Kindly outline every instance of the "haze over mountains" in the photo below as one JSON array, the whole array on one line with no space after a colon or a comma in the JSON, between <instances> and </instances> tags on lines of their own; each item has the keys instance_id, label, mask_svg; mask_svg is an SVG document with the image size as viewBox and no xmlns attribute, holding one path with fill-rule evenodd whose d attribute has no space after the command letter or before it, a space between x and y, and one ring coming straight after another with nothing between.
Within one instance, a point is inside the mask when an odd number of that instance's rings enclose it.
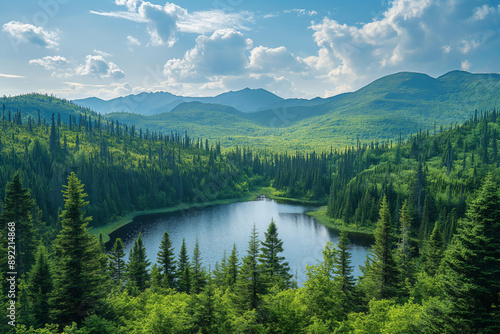
<instances>
[{"instance_id":1,"label":"haze over mountains","mask_svg":"<svg viewBox=\"0 0 500 334\"><path fill-rule=\"evenodd\" d=\"M383 77L356 91L324 99L283 99L263 89L247 89L224 93L214 97L182 97L163 92L132 95L108 101L92 98L73 101L79 105L84 106L103 114L105 118L117 120L121 123L133 124L137 127L165 133L176 132L183 133L187 130L190 136L220 141L222 146L251 145L255 147L285 150L321 150L353 144L359 139L366 141L396 139L401 133L403 137L421 130L432 130L462 122L469 118L474 111L491 110L500 106L500 74L473 74L461 71L453 71L436 78L421 73L403 72ZM63 108L68 105L68 113L75 114L75 105L44 99L37 102L15 98L0 99L10 110L23 110L23 116L36 115L36 109L49 110L56 102L63 121L68 121ZM86 108L79 112L91 111Z\"/></svg>"},{"instance_id":2,"label":"haze over mountains","mask_svg":"<svg viewBox=\"0 0 500 334\"><path fill-rule=\"evenodd\" d=\"M73 102L78 105L90 108L100 113L105 114L113 112L126 112L137 113L143 115L153 115L171 111L181 103L190 102L199 102L213 104L218 104L230 106L243 112L253 112L266 109L288 106L305 106L326 103L327 99L317 98L311 100L301 99L284 99L264 89L255 89L245 88L245 89L223 93L213 97L189 97L179 96L166 92L142 93L135 95L130 95L109 100L104 100L94 97L75 100Z\"/></svg>"}]
</instances>

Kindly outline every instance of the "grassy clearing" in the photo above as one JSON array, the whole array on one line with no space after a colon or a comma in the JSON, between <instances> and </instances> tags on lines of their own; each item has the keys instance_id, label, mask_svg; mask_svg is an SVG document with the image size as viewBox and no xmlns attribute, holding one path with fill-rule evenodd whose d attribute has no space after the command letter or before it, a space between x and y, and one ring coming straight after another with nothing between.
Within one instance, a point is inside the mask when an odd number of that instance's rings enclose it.
<instances>
[{"instance_id":1,"label":"grassy clearing","mask_svg":"<svg viewBox=\"0 0 500 334\"><path fill-rule=\"evenodd\" d=\"M338 219L333 219L328 216L327 211L327 206L322 206L315 211L307 212L306 214L312 217L322 224L329 228L339 231L345 230L349 233L354 233L374 235L374 228L360 227L360 228L350 225L345 225L342 220Z\"/></svg>"}]
</instances>

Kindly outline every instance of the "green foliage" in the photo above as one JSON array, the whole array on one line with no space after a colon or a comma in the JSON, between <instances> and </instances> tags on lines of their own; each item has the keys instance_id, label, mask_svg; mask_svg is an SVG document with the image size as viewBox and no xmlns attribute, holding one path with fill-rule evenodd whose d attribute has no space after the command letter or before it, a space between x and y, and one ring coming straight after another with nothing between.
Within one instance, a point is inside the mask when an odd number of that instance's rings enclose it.
<instances>
[{"instance_id":1,"label":"green foliage","mask_svg":"<svg viewBox=\"0 0 500 334\"><path fill-rule=\"evenodd\" d=\"M460 221L459 229L445 253L444 260L445 286L444 290L446 298L451 306L450 320L457 326L459 325L469 332L480 332L493 333L499 331L499 311L498 307L500 294L500 247L500 196L498 186L490 173L486 178L480 192L470 206L467 212L467 218Z\"/></svg>"},{"instance_id":2,"label":"green foliage","mask_svg":"<svg viewBox=\"0 0 500 334\"><path fill-rule=\"evenodd\" d=\"M133 288L137 288L139 292L143 291L149 286L151 277L148 268L150 263L146 256L146 250L140 233L138 237L135 241L133 247L130 251L129 260L126 266L127 286L129 289Z\"/></svg>"},{"instance_id":3,"label":"green foliage","mask_svg":"<svg viewBox=\"0 0 500 334\"><path fill-rule=\"evenodd\" d=\"M102 252L97 239L88 233L87 225L91 221L90 217L84 218L85 213L84 208L89 203L84 200L87 195L83 192L83 185L73 172L68 177L68 184L64 186L65 209L61 214L62 229L54 243L54 262L53 289L50 300L51 314L54 320L60 324L75 322L80 323L89 312L97 308L105 293L105 269L103 263L107 256Z\"/></svg>"},{"instance_id":4,"label":"green foliage","mask_svg":"<svg viewBox=\"0 0 500 334\"><path fill-rule=\"evenodd\" d=\"M122 240L119 238L117 238L114 244L112 249L109 254L110 260L110 269L113 280L115 284L121 287L125 279L126 265L124 260L125 254L124 246Z\"/></svg>"},{"instance_id":5,"label":"green foliage","mask_svg":"<svg viewBox=\"0 0 500 334\"><path fill-rule=\"evenodd\" d=\"M157 256L157 260L161 277L162 285L166 288L175 288L175 277L176 265L174 249L168 233L169 232L165 231L162 238L160 245L160 249Z\"/></svg>"},{"instance_id":6,"label":"green foliage","mask_svg":"<svg viewBox=\"0 0 500 334\"><path fill-rule=\"evenodd\" d=\"M277 228L273 219L272 219L266 232L265 233L265 241L261 241L262 248L260 248L261 252L259 259L262 264L262 269L264 277L263 279L267 280L270 286L274 286L276 285L283 289L290 288L292 275L289 273L290 269L288 263L283 261L286 259L278 254L283 252L283 241L278 236Z\"/></svg>"}]
</instances>

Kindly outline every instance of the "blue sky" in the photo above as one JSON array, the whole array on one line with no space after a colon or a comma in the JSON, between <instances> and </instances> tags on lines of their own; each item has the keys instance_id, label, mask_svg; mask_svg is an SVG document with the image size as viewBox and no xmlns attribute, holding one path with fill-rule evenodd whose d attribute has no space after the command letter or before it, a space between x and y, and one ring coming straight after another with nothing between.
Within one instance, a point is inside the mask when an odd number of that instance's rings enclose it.
<instances>
[{"instance_id":1,"label":"blue sky","mask_svg":"<svg viewBox=\"0 0 500 334\"><path fill-rule=\"evenodd\" d=\"M384 75L402 71L423 72L435 77L452 70L460 69L472 72L500 72L500 2L483 0L398 0L390 1L360 0L301 1L221 0L206 1L192 0L172 2L132 0L26 0L2 4L0 16L0 95L13 95L29 92L50 93L70 99L96 96L106 99L148 91L167 91L178 95L211 96L227 91L246 88L264 88L283 97L324 97L355 90Z\"/></svg>"}]
</instances>

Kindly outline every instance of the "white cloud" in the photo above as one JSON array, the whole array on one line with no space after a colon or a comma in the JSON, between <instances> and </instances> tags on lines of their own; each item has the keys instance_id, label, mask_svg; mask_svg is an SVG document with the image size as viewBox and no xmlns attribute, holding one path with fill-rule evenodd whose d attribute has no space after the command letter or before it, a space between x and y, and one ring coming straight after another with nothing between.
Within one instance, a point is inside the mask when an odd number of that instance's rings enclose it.
<instances>
[{"instance_id":1,"label":"white cloud","mask_svg":"<svg viewBox=\"0 0 500 334\"><path fill-rule=\"evenodd\" d=\"M196 40L196 46L192 49L187 51L182 59L172 59L167 61L164 67L164 73L167 77L176 81L187 82L197 82L211 76L238 75L244 72L248 61L245 52L252 47L252 41L245 38L242 33L232 29L223 29L215 31L210 37L201 34Z\"/></svg>"},{"instance_id":2,"label":"white cloud","mask_svg":"<svg viewBox=\"0 0 500 334\"><path fill-rule=\"evenodd\" d=\"M29 62L30 65L38 65L43 67L47 70L54 70L58 67L68 64L69 62L65 57L59 56L47 56L42 58L36 59L31 59Z\"/></svg>"},{"instance_id":3,"label":"white cloud","mask_svg":"<svg viewBox=\"0 0 500 334\"><path fill-rule=\"evenodd\" d=\"M3 31L8 33L12 38L18 42L23 43L29 43L38 45L47 48L51 48L56 49L59 45L59 37L60 33L58 30L54 31L48 31L41 27L35 26L31 24L27 24L15 21L11 21L4 24L3 27Z\"/></svg>"},{"instance_id":4,"label":"white cloud","mask_svg":"<svg viewBox=\"0 0 500 334\"><path fill-rule=\"evenodd\" d=\"M6 74L0 73L0 77L7 78L25 78L25 76L14 75L10 74Z\"/></svg>"},{"instance_id":5,"label":"white cloud","mask_svg":"<svg viewBox=\"0 0 500 334\"><path fill-rule=\"evenodd\" d=\"M117 65L112 62L106 61L103 55L96 54L98 55L87 55L86 58L85 63L76 68L75 73L80 76L87 76L99 78L108 78L119 79L124 78L125 74Z\"/></svg>"},{"instance_id":6,"label":"white cloud","mask_svg":"<svg viewBox=\"0 0 500 334\"><path fill-rule=\"evenodd\" d=\"M295 13L299 16L303 16L305 15L310 16L314 16L318 14L318 12L314 10L310 10L310 11L303 9L292 9L290 10L284 10L284 13Z\"/></svg>"},{"instance_id":7,"label":"white cloud","mask_svg":"<svg viewBox=\"0 0 500 334\"><path fill-rule=\"evenodd\" d=\"M483 20L488 16L491 14L495 14L500 13L500 6L499 4L497 8L488 6L489 5L484 4L483 6L475 8L474 11L473 15L471 18L472 21L478 21Z\"/></svg>"},{"instance_id":8,"label":"white cloud","mask_svg":"<svg viewBox=\"0 0 500 334\"><path fill-rule=\"evenodd\" d=\"M91 11L91 13L103 16L121 18L140 23L145 23L151 38L152 45L157 46L165 45L172 46L176 43L176 32L184 32L202 34L209 34L222 29L233 29L242 30L246 29L245 23L253 20L252 15L246 12L240 13L230 13L218 10L205 11L201 11L190 13L185 9L175 4L167 2L164 6L153 4L149 2L140 0L116 0L115 3L121 6L127 6L128 11L104 12Z\"/></svg>"},{"instance_id":9,"label":"white cloud","mask_svg":"<svg viewBox=\"0 0 500 334\"><path fill-rule=\"evenodd\" d=\"M314 39L319 48L318 54L303 60L316 70L318 79L323 73L329 85L346 90L353 90L378 77L399 71L415 71L438 75L448 70L455 69L462 66L460 58L465 54L470 55L493 43L492 49L498 49L499 20L487 20L477 21L493 13L492 7L478 7L469 1L463 0L394 0L386 11L376 19L368 23L360 25L347 25L330 18L324 18L321 22L312 24L310 28L314 31ZM474 21L470 20L471 16L478 19Z\"/></svg>"},{"instance_id":10,"label":"white cloud","mask_svg":"<svg viewBox=\"0 0 500 334\"><path fill-rule=\"evenodd\" d=\"M250 51L249 65L248 68L250 72L256 73L279 72L283 71L294 72L299 72L305 70L307 65L299 58L295 57L283 46L276 48L270 48L262 46L259 46Z\"/></svg>"},{"instance_id":11,"label":"white cloud","mask_svg":"<svg viewBox=\"0 0 500 334\"><path fill-rule=\"evenodd\" d=\"M127 36L127 44L132 47L133 46L140 46L141 44L139 40L131 36Z\"/></svg>"},{"instance_id":12,"label":"white cloud","mask_svg":"<svg viewBox=\"0 0 500 334\"><path fill-rule=\"evenodd\" d=\"M466 61L462 61L461 64L461 69L465 71L468 71L471 66L471 65L468 60L464 60Z\"/></svg>"}]
</instances>

